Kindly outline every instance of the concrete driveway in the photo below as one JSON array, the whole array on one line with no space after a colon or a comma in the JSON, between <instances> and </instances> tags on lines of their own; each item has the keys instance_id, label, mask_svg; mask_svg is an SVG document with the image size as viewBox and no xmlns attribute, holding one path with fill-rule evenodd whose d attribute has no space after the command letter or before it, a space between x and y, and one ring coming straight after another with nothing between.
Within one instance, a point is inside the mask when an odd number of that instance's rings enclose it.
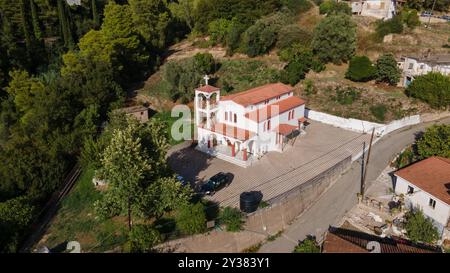
<instances>
[{"instance_id":1,"label":"concrete driveway","mask_svg":"<svg viewBox=\"0 0 450 273\"><path fill-rule=\"evenodd\" d=\"M284 231L282 235L275 240L263 245L259 252L291 252L298 243L299 240L303 240L308 235L315 235L319 241L330 226L339 226L342 222L342 217L357 204L356 192L359 192L361 173L360 161L355 161L352 165L351 169L347 172L329 189L306 211L301 215ZM428 127L437 124L450 124L450 118L445 118L438 121L423 123L395 131L384 137L377 143L373 147L371 158L371 163L368 169L367 182L368 187L376 180L389 163L403 148L412 143L420 133Z\"/></svg>"},{"instance_id":2,"label":"concrete driveway","mask_svg":"<svg viewBox=\"0 0 450 273\"><path fill-rule=\"evenodd\" d=\"M363 142L369 143L370 135L356 133L314 121L306 129L307 134L300 136L292 146L286 146L284 153L270 152L247 168L240 167L219 159L210 157L190 147L188 142L174 147L169 151L168 161L173 170L180 174L193 184L200 183L218 172L229 172L233 174L234 178L230 186L219 191L213 196L209 198L223 206L239 206L239 195L245 191L261 191L263 195L263 200L268 200L281 194L309 180L335 164L350 155L355 156L363 151Z\"/></svg>"}]
</instances>

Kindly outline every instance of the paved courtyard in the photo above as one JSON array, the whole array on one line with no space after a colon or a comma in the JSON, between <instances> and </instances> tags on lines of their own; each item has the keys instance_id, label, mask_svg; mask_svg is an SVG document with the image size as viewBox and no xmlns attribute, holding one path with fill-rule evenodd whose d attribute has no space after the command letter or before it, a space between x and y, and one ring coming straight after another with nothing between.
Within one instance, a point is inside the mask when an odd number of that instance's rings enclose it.
<instances>
[{"instance_id":1,"label":"paved courtyard","mask_svg":"<svg viewBox=\"0 0 450 273\"><path fill-rule=\"evenodd\" d=\"M364 141L367 146L371 135L352 132L318 122L313 121L306 129L307 133L298 137L293 146L288 145L283 153L270 152L247 168L240 167L219 159L210 157L190 147L188 142L173 147L169 152L168 162L173 169L193 184L198 184L220 171L233 173L234 178L230 186L219 191L213 196L209 198L223 206L239 206L239 195L246 191L261 191L263 195L263 200L268 200L281 194L309 180L335 164L350 155L355 156L362 152Z\"/></svg>"}]
</instances>

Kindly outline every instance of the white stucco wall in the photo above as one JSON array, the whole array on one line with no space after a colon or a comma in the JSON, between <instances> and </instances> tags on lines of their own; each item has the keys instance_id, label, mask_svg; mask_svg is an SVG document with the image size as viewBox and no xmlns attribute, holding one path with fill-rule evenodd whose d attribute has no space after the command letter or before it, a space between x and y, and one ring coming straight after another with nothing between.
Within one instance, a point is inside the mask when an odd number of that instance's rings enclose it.
<instances>
[{"instance_id":1,"label":"white stucco wall","mask_svg":"<svg viewBox=\"0 0 450 273\"><path fill-rule=\"evenodd\" d=\"M349 118L344 118L308 109L305 109L305 116L310 119L314 120L337 127L357 132L364 133L369 133L375 127L377 136L382 136L400 128L420 123L420 115L416 115L408 117L393 121L388 124L383 124L371 122L366 121L357 119Z\"/></svg>"},{"instance_id":2,"label":"white stucco wall","mask_svg":"<svg viewBox=\"0 0 450 273\"><path fill-rule=\"evenodd\" d=\"M450 205L442 201L428 193L411 183L401 177L397 176L396 175L395 194L403 194L415 209L421 209L425 215L431 218L436 222L439 223L440 229L446 226L450 215ZM435 199L436 203L434 210L429 204L430 198ZM414 187L414 194L407 194L408 186Z\"/></svg>"}]
</instances>

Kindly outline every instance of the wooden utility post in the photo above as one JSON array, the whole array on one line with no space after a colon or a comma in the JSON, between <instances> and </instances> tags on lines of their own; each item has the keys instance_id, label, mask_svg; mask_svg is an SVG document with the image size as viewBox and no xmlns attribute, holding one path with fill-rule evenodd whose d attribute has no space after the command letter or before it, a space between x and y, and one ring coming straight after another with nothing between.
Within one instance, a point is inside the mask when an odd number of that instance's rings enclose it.
<instances>
[{"instance_id":1,"label":"wooden utility post","mask_svg":"<svg viewBox=\"0 0 450 273\"><path fill-rule=\"evenodd\" d=\"M365 188L365 184L367 173L368 166L369 162L372 145L375 129L376 128L373 128L370 140L368 152L366 161L364 170L362 183L361 188L361 196L364 197Z\"/></svg>"}]
</instances>

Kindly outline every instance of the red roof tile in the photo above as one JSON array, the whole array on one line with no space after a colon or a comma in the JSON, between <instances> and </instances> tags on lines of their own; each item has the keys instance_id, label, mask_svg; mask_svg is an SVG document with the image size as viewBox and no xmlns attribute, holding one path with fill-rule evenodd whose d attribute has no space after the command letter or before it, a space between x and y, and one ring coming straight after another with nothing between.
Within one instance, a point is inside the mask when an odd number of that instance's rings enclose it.
<instances>
[{"instance_id":1,"label":"red roof tile","mask_svg":"<svg viewBox=\"0 0 450 273\"><path fill-rule=\"evenodd\" d=\"M299 127L288 124L281 124L275 128L274 131L279 132L277 133L281 134L285 136L288 135L293 131L297 129Z\"/></svg>"},{"instance_id":2,"label":"red roof tile","mask_svg":"<svg viewBox=\"0 0 450 273\"><path fill-rule=\"evenodd\" d=\"M268 84L241 92L222 97L221 101L222 100L231 100L245 107L251 105L259 103L264 101L293 91L293 87L280 83L271 83L273 84Z\"/></svg>"},{"instance_id":3,"label":"red roof tile","mask_svg":"<svg viewBox=\"0 0 450 273\"><path fill-rule=\"evenodd\" d=\"M399 170L394 174L413 184L444 202L450 205L450 159L435 156L421 161Z\"/></svg>"},{"instance_id":4,"label":"red roof tile","mask_svg":"<svg viewBox=\"0 0 450 273\"><path fill-rule=\"evenodd\" d=\"M263 121L275 116L283 113L301 105L305 104L305 101L295 96L290 97L275 103L266 106L257 110L245 114L246 117L254 121L259 122Z\"/></svg>"},{"instance_id":5,"label":"red roof tile","mask_svg":"<svg viewBox=\"0 0 450 273\"><path fill-rule=\"evenodd\" d=\"M220 90L218 87L216 87L209 85L206 85L202 86L196 89L197 90L203 92L205 92L209 93L214 92Z\"/></svg>"},{"instance_id":6,"label":"red roof tile","mask_svg":"<svg viewBox=\"0 0 450 273\"><path fill-rule=\"evenodd\" d=\"M416 244L407 240L395 238L383 238L356 230L352 230L343 228L332 228L328 231L323 244L322 251L324 253L368 253L367 244L372 241L380 243L380 249L381 253L434 253L441 252L437 249L428 245Z\"/></svg>"},{"instance_id":7,"label":"red roof tile","mask_svg":"<svg viewBox=\"0 0 450 273\"><path fill-rule=\"evenodd\" d=\"M212 126L211 131L236 139L242 140L243 141L247 140L255 135L256 134L250 131L230 125L222 123L216 123L216 124Z\"/></svg>"}]
</instances>

